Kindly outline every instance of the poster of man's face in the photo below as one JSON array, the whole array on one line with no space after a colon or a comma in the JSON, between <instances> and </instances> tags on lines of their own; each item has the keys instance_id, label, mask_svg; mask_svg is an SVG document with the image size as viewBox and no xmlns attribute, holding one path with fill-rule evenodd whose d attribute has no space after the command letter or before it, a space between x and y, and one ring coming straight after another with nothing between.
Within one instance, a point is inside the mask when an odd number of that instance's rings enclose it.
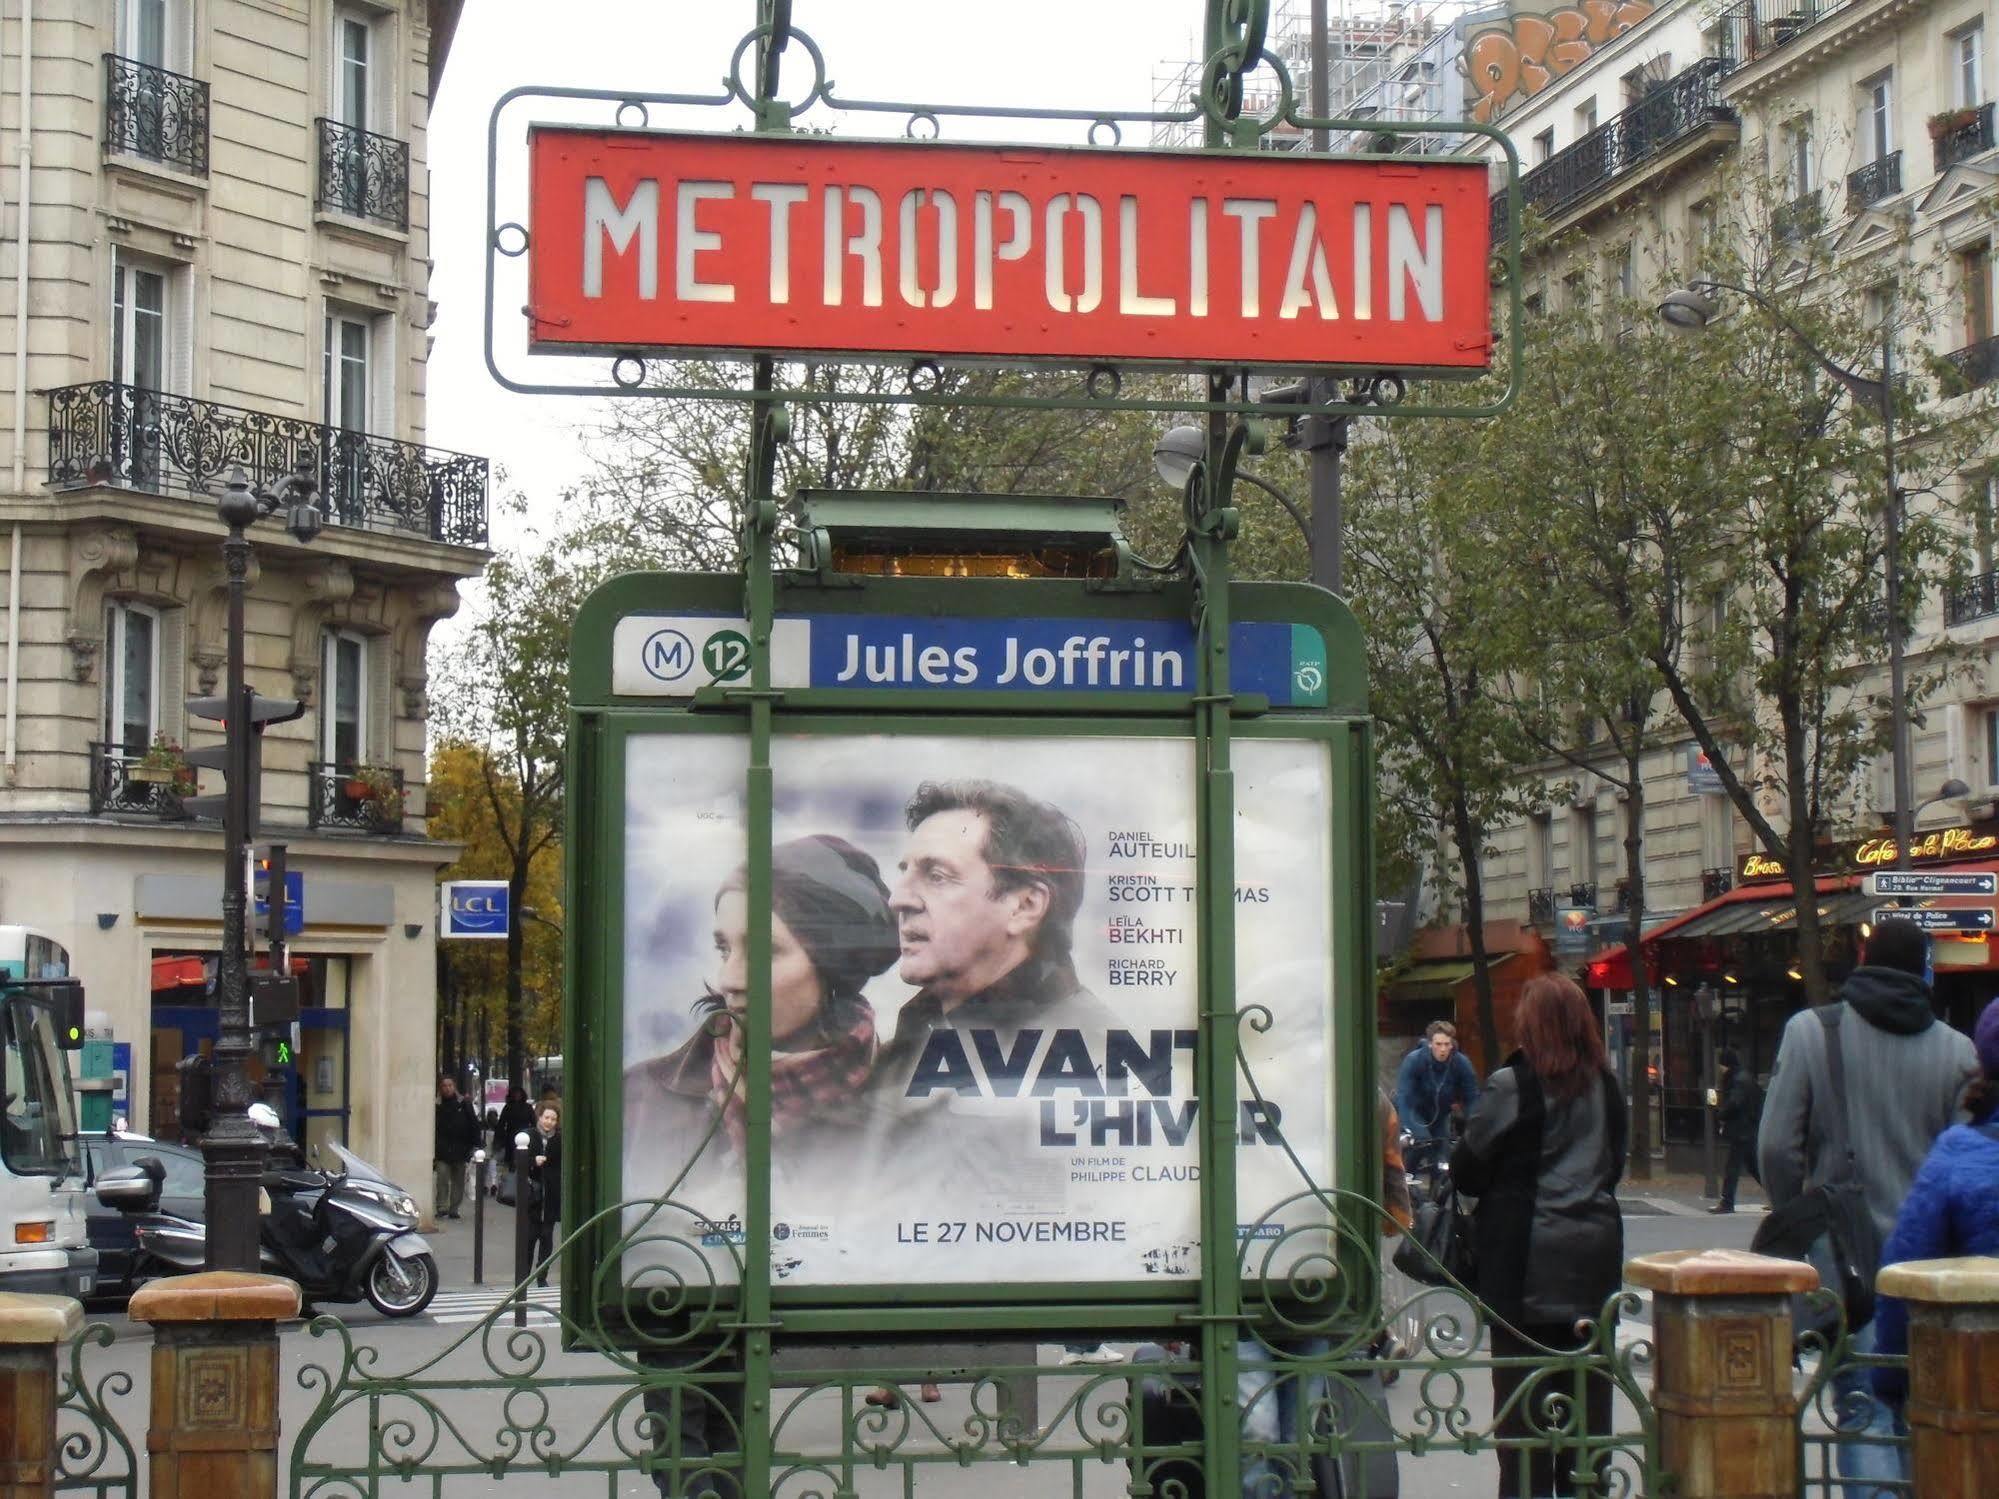
<instances>
[{"instance_id":1,"label":"poster of man's face","mask_svg":"<svg viewBox=\"0 0 1999 1499\"><path fill-rule=\"evenodd\" d=\"M1195 1062L1200 971L1194 749L1188 740L1164 737L779 736L773 747L774 813L767 911L752 904L746 861L746 746L735 736L635 735L627 751L623 1026L623 1198L670 1205L627 1208L627 1225L649 1224L659 1258L702 1254L712 1275L743 1252L751 929L767 918L771 943L768 1036L773 1273L794 1284L1133 1281L1198 1274L1200 1118ZM1237 753L1237 1004L1267 1006L1275 1023L1237 1027L1255 1082L1236 1121L1241 1233L1271 1243L1315 1212L1293 1154L1323 1183L1332 1155L1329 760L1323 744L1244 740Z\"/></svg>"}]
</instances>

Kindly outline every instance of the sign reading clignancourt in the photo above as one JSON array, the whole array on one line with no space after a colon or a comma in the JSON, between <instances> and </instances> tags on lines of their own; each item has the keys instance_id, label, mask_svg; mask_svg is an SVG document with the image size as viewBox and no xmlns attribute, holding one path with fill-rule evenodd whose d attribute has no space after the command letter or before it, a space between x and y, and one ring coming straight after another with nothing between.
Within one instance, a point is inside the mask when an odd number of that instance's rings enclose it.
<instances>
[{"instance_id":1,"label":"sign reading clignancourt","mask_svg":"<svg viewBox=\"0 0 1999 1499\"><path fill-rule=\"evenodd\" d=\"M530 346L538 352L749 350L1099 363L1107 361L1482 371L1492 358L1488 173L1482 160L1340 160L1299 154L1221 155L680 134L538 126L530 133Z\"/></svg>"}]
</instances>

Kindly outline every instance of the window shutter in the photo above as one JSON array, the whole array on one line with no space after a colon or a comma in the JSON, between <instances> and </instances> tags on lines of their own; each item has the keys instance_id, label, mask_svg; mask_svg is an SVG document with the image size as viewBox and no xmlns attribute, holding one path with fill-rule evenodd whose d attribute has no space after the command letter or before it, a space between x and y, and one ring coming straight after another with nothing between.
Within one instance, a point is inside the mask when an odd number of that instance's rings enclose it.
<instances>
[{"instance_id":1,"label":"window shutter","mask_svg":"<svg viewBox=\"0 0 1999 1499\"><path fill-rule=\"evenodd\" d=\"M176 743L186 744L185 696L188 677L187 666L186 613L182 608L170 608L159 611L157 630L159 700L156 711L161 731Z\"/></svg>"},{"instance_id":2,"label":"window shutter","mask_svg":"<svg viewBox=\"0 0 1999 1499\"><path fill-rule=\"evenodd\" d=\"M396 759L396 728L393 703L393 674L391 640L388 635L374 635L367 638L366 657L367 702L364 707L366 718L364 733L366 741L366 759L375 764L392 765Z\"/></svg>"},{"instance_id":3,"label":"window shutter","mask_svg":"<svg viewBox=\"0 0 1999 1499\"><path fill-rule=\"evenodd\" d=\"M167 295L166 322L169 332L164 371L165 385L169 393L186 396L195 395L193 367L195 274L192 266L182 265L172 269L166 280Z\"/></svg>"},{"instance_id":4,"label":"window shutter","mask_svg":"<svg viewBox=\"0 0 1999 1499\"><path fill-rule=\"evenodd\" d=\"M393 313L374 317L371 328L371 374L370 409L367 425L370 433L397 440L402 436L396 418L397 409L398 369L397 363L398 319Z\"/></svg>"}]
</instances>

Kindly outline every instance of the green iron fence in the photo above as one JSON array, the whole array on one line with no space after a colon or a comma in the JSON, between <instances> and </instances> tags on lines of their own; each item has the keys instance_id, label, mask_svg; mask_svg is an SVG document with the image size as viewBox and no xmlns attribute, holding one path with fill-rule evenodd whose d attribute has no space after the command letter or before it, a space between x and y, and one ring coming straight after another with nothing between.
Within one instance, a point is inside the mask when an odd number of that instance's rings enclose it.
<instances>
[{"instance_id":1,"label":"green iron fence","mask_svg":"<svg viewBox=\"0 0 1999 1499\"><path fill-rule=\"evenodd\" d=\"M134 1378L123 1369L86 1369L86 1354L91 1349L110 1349L114 1340L114 1328L99 1321L84 1326L68 1344L66 1361L59 1371L57 1467L53 1487L56 1493L93 1495L100 1499L138 1495L138 1472L133 1445L111 1407L133 1392Z\"/></svg>"}]
</instances>

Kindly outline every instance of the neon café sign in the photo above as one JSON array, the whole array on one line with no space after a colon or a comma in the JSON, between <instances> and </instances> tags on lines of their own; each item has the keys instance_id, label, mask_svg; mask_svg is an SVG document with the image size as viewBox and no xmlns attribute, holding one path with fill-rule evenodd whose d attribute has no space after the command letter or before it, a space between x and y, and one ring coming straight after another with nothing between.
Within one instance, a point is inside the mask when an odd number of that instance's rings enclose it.
<instances>
[{"instance_id":1,"label":"neon caf\u00e9 sign","mask_svg":"<svg viewBox=\"0 0 1999 1499\"><path fill-rule=\"evenodd\" d=\"M1999 823L1978 823L1931 830L1915 838L1909 853L1913 862L1935 862L1974 857L1999 851ZM1894 865L1897 854L1896 839L1889 833L1822 847L1815 862L1820 873L1865 872ZM1737 883L1780 881L1788 877L1783 863L1762 852L1751 852L1739 858L1736 874Z\"/></svg>"}]
</instances>

